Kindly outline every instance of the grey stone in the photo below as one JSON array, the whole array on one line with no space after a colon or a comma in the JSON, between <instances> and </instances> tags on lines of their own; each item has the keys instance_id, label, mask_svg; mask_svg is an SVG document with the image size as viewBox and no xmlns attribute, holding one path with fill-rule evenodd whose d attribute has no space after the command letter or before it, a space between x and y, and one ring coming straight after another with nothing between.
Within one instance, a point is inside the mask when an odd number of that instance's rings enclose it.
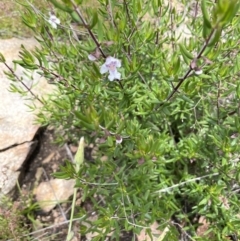
<instances>
[{"instance_id":1,"label":"grey stone","mask_svg":"<svg viewBox=\"0 0 240 241\"><path fill-rule=\"evenodd\" d=\"M32 152L36 146L37 142L27 142L25 143L17 146L13 148L11 148L0 153L0 199L3 195L12 194L15 189L15 187L18 181L21 181L21 178L25 168L24 164L27 160L27 159L32 153Z\"/></svg>"},{"instance_id":2,"label":"grey stone","mask_svg":"<svg viewBox=\"0 0 240 241\"><path fill-rule=\"evenodd\" d=\"M21 166L35 146L31 145L31 143L40 127L39 125L34 124L35 117L34 113L30 111L27 105L31 103L28 96L24 99L20 94L8 92L11 82L5 75L3 71L8 71L7 67L4 64L0 63L0 81L1 85L0 92L0 169L0 196L8 193L12 191L17 181L21 175ZM33 38L29 39L22 39L12 38L14 39L0 40L0 51L5 58L8 65L13 67L13 60L20 59L18 57L21 45L24 45L27 50L31 50L38 45L37 41ZM52 91L52 87L39 75L35 72L32 76L34 78L24 76L24 69L18 66L16 70L16 74L23 79L25 84L29 86L34 86L31 89L36 95L41 96ZM39 106L41 104L33 102Z\"/></svg>"},{"instance_id":3,"label":"grey stone","mask_svg":"<svg viewBox=\"0 0 240 241\"><path fill-rule=\"evenodd\" d=\"M75 180L55 179L53 179L48 182L44 182L40 183L34 191L34 193L39 204L41 208L44 212L48 212L53 209L56 205L57 204L66 201L72 195L73 195L74 190Z\"/></svg>"}]
</instances>

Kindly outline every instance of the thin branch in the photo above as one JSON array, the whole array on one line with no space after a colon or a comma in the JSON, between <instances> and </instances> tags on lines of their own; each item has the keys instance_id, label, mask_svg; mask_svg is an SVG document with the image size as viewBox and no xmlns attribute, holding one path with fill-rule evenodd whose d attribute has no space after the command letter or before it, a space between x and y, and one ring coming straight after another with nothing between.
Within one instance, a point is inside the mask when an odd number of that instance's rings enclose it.
<instances>
[{"instance_id":1,"label":"thin branch","mask_svg":"<svg viewBox=\"0 0 240 241\"><path fill-rule=\"evenodd\" d=\"M157 20L156 18L155 25L156 29L157 29L155 33L156 34L155 45L157 49L159 42L159 30L158 26L160 25L160 19L162 11L162 9L160 6L158 13ZM152 72L154 71L155 65L153 62L152 67Z\"/></svg>"},{"instance_id":2,"label":"thin branch","mask_svg":"<svg viewBox=\"0 0 240 241\"><path fill-rule=\"evenodd\" d=\"M216 103L217 109L217 121L219 125L220 122L220 108L219 104L220 94L220 81L218 82L217 93L217 99Z\"/></svg>"},{"instance_id":3,"label":"thin branch","mask_svg":"<svg viewBox=\"0 0 240 241\"><path fill-rule=\"evenodd\" d=\"M181 225L175 222L171 222L172 224L179 227L180 231L186 235L190 240L195 241L195 239L194 239L185 231Z\"/></svg>"},{"instance_id":4,"label":"thin branch","mask_svg":"<svg viewBox=\"0 0 240 241\"><path fill-rule=\"evenodd\" d=\"M13 74L18 81L19 82L20 82L29 93L42 104L44 104L44 102L40 99L39 99L37 95L35 95L29 87L17 76L9 65L5 62L3 64L7 67L9 71Z\"/></svg>"},{"instance_id":5,"label":"thin branch","mask_svg":"<svg viewBox=\"0 0 240 241\"><path fill-rule=\"evenodd\" d=\"M67 154L70 159L73 164L74 162L74 158L70 149L67 143L65 143L64 146L66 150Z\"/></svg>"},{"instance_id":6,"label":"thin branch","mask_svg":"<svg viewBox=\"0 0 240 241\"><path fill-rule=\"evenodd\" d=\"M198 18L197 17L198 11L198 7L199 1L197 1L195 6L194 9L194 19Z\"/></svg>"},{"instance_id":7,"label":"thin branch","mask_svg":"<svg viewBox=\"0 0 240 241\"><path fill-rule=\"evenodd\" d=\"M66 78L62 77L61 75L57 74L42 66L38 65L37 65L39 69L43 70L41 71L46 71L48 73L52 75L60 80L59 82L61 83L61 80L64 80L67 85L68 83L68 87L69 85L69 84ZM71 87L75 89L75 90L79 90L77 87L72 84L70 84Z\"/></svg>"},{"instance_id":8,"label":"thin branch","mask_svg":"<svg viewBox=\"0 0 240 241\"><path fill-rule=\"evenodd\" d=\"M133 227L145 228L147 229L150 228L145 226L139 225L135 223L130 222L127 216L127 212L126 211L124 199L123 192L121 192L122 196L122 203L124 211L125 216L127 221L129 224L135 226ZM129 199L127 200L130 201ZM130 202L128 203L131 204ZM132 209L131 212L132 214Z\"/></svg>"},{"instance_id":9,"label":"thin branch","mask_svg":"<svg viewBox=\"0 0 240 241\"><path fill-rule=\"evenodd\" d=\"M126 0L123 0L124 5L126 10L128 21L131 21L130 12L129 14L128 2L127 4Z\"/></svg>"},{"instance_id":10,"label":"thin branch","mask_svg":"<svg viewBox=\"0 0 240 241\"><path fill-rule=\"evenodd\" d=\"M230 112L225 115L222 119L223 120L224 120L228 117L233 115L239 112L240 108L240 103L237 109Z\"/></svg>"},{"instance_id":11,"label":"thin branch","mask_svg":"<svg viewBox=\"0 0 240 241\"><path fill-rule=\"evenodd\" d=\"M113 14L111 1L108 1L109 5L109 15L110 13L111 21L112 25L116 27L115 23L114 22Z\"/></svg>"},{"instance_id":12,"label":"thin branch","mask_svg":"<svg viewBox=\"0 0 240 241\"><path fill-rule=\"evenodd\" d=\"M125 8L128 21L129 26L130 25L132 21L131 20L130 14L129 11L128 2L127 4L126 0L123 0L123 3ZM128 44L127 47L127 52L130 57L131 55L131 51L130 44ZM130 39L128 36L127 39L128 43ZM130 35L131 37L131 34Z\"/></svg>"},{"instance_id":13,"label":"thin branch","mask_svg":"<svg viewBox=\"0 0 240 241\"><path fill-rule=\"evenodd\" d=\"M58 227L69 223L70 221L71 220L66 220L68 221L63 221L63 222L52 225L45 228L40 229L32 232L28 234L24 235L20 237L17 238L27 237L26 236L34 235L38 233L42 233L44 231ZM84 216L80 218L76 218L71 221L74 221L74 222L77 221L81 220L86 217L88 215L84 215ZM6 240L9 241L15 241L12 239L8 239L10 240Z\"/></svg>"},{"instance_id":14,"label":"thin branch","mask_svg":"<svg viewBox=\"0 0 240 241\"><path fill-rule=\"evenodd\" d=\"M78 15L82 22L84 27L86 28L91 37L95 43L97 47L101 53L104 58L106 58L106 56L102 49L100 44L95 36L89 27L82 14L80 10L72 0L71 1L71 2L73 6L75 11Z\"/></svg>"},{"instance_id":15,"label":"thin branch","mask_svg":"<svg viewBox=\"0 0 240 241\"><path fill-rule=\"evenodd\" d=\"M174 30L173 15L174 17L173 11L172 0L170 2L170 24L171 40L171 44L173 54L175 51L175 45L173 39L174 41L174 32L175 34Z\"/></svg>"},{"instance_id":16,"label":"thin branch","mask_svg":"<svg viewBox=\"0 0 240 241\"><path fill-rule=\"evenodd\" d=\"M186 73L177 85L170 94L167 99L166 102L169 101L178 90L183 83L189 76L191 73L193 69L192 68L190 63L188 71ZM208 38L206 40L200 51L197 55L196 59L200 59L201 58L203 53L207 47L210 40L215 32L216 29L213 29L210 34Z\"/></svg>"},{"instance_id":17,"label":"thin branch","mask_svg":"<svg viewBox=\"0 0 240 241\"><path fill-rule=\"evenodd\" d=\"M191 179L184 182L182 182L178 184L176 184L170 187L165 188L155 192L156 193L163 193L171 191L171 190L184 185L188 183L198 181L196 180L201 180L205 178L219 175L219 173L212 173L214 174L209 174L204 176Z\"/></svg>"}]
</instances>

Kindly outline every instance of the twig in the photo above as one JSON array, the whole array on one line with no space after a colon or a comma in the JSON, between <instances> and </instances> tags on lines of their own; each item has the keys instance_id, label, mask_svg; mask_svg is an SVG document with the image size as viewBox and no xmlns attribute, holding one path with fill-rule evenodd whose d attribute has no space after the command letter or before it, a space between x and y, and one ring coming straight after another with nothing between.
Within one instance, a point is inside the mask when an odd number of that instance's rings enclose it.
<instances>
[{"instance_id":1,"label":"twig","mask_svg":"<svg viewBox=\"0 0 240 241\"><path fill-rule=\"evenodd\" d=\"M135 227L145 228L149 229L150 228L145 226L139 225L138 225L135 223L130 222L128 219L125 207L124 197L123 194L123 189L121 193L122 195L122 203L124 211L125 216L127 221L129 224L134 226ZM129 203L130 205L130 201L128 198ZM131 212L132 214L132 209Z\"/></svg>"},{"instance_id":2,"label":"twig","mask_svg":"<svg viewBox=\"0 0 240 241\"><path fill-rule=\"evenodd\" d=\"M182 182L178 184L176 184L170 187L165 188L155 192L156 193L162 193L167 192L171 190L184 185L188 183L198 181L196 180L201 180L205 178L219 175L219 173L212 173L214 174L209 174L204 176L191 179L184 182Z\"/></svg>"},{"instance_id":3,"label":"twig","mask_svg":"<svg viewBox=\"0 0 240 241\"><path fill-rule=\"evenodd\" d=\"M74 161L74 158L70 149L66 143L65 143L64 147L65 147L67 154L73 164Z\"/></svg>"},{"instance_id":4,"label":"twig","mask_svg":"<svg viewBox=\"0 0 240 241\"><path fill-rule=\"evenodd\" d=\"M97 47L101 53L104 58L106 58L106 56L102 49L100 44L95 36L89 27L82 14L80 10L72 0L69 1L72 3L72 4L76 13L77 13L83 24L83 25L87 30L91 37L95 43Z\"/></svg>"},{"instance_id":5,"label":"twig","mask_svg":"<svg viewBox=\"0 0 240 241\"><path fill-rule=\"evenodd\" d=\"M216 104L217 108L217 121L219 125L220 122L220 108L219 104L220 92L220 81L218 82L217 93L217 100Z\"/></svg>"},{"instance_id":6,"label":"twig","mask_svg":"<svg viewBox=\"0 0 240 241\"><path fill-rule=\"evenodd\" d=\"M45 228L34 231L28 234L24 235L20 237L17 238L19 238L28 236L43 232L43 231L54 228L67 224L70 222L70 220L66 220L68 221L64 221L60 223L55 224ZM77 221L81 220L87 216L88 215L84 215L84 216L80 218L76 218L71 221L73 221L75 221L73 222ZM8 239L10 240L6 240L9 241L14 241L14 239Z\"/></svg>"},{"instance_id":7,"label":"twig","mask_svg":"<svg viewBox=\"0 0 240 241\"><path fill-rule=\"evenodd\" d=\"M42 66L38 65L37 65L39 69L42 69L40 70L45 71L52 75L60 80L59 82L61 83L61 80L64 80L67 85L68 83L68 87L69 85L76 90L79 90L77 87L72 84L69 84L66 78L62 77L61 75L57 74Z\"/></svg>"},{"instance_id":8,"label":"twig","mask_svg":"<svg viewBox=\"0 0 240 241\"><path fill-rule=\"evenodd\" d=\"M174 32L173 17L173 11L172 0L170 2L170 24L171 38L171 45L173 54L175 52L175 48L174 41L173 42L174 38L174 36L175 30Z\"/></svg>"},{"instance_id":9,"label":"twig","mask_svg":"<svg viewBox=\"0 0 240 241\"><path fill-rule=\"evenodd\" d=\"M157 30L156 29L155 35L156 33L155 46L158 47L159 41L159 30L158 26L160 25L160 19L162 11L162 10L161 6L159 9L157 18L155 22L155 26ZM155 65L153 62L152 67L152 72L154 71Z\"/></svg>"},{"instance_id":10,"label":"twig","mask_svg":"<svg viewBox=\"0 0 240 241\"><path fill-rule=\"evenodd\" d=\"M192 68L190 63L188 70L184 76L177 85L174 89L170 94L167 99L166 102L169 101L178 90L182 84L189 76L193 69ZM206 40L203 46L202 47L202 48L195 59L200 59L203 53L207 47L209 42L213 35L215 31L215 29L213 29L210 34L208 38Z\"/></svg>"},{"instance_id":11,"label":"twig","mask_svg":"<svg viewBox=\"0 0 240 241\"><path fill-rule=\"evenodd\" d=\"M181 230L181 232L185 234L190 240L195 241L195 239L194 239L185 231L181 225L175 222L172 222L173 225L178 226Z\"/></svg>"},{"instance_id":12,"label":"twig","mask_svg":"<svg viewBox=\"0 0 240 241\"><path fill-rule=\"evenodd\" d=\"M3 62L3 63L14 76L26 89L29 93L31 93L32 96L36 99L42 104L44 104L44 102L36 96L28 86L18 77L9 65L5 62Z\"/></svg>"},{"instance_id":13,"label":"twig","mask_svg":"<svg viewBox=\"0 0 240 241\"><path fill-rule=\"evenodd\" d=\"M109 10L110 14L109 12L111 19L111 21L112 25L116 27L113 16L112 6L111 1L108 1L109 6Z\"/></svg>"}]
</instances>

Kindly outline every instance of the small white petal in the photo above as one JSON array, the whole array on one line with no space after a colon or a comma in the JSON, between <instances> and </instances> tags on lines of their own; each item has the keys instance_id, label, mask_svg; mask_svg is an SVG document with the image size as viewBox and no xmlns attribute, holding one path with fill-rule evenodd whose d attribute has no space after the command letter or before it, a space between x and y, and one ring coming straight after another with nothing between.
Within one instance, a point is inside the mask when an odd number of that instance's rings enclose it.
<instances>
[{"instance_id":1,"label":"small white petal","mask_svg":"<svg viewBox=\"0 0 240 241\"><path fill-rule=\"evenodd\" d=\"M56 18L55 21L56 24L60 24L60 19Z\"/></svg>"},{"instance_id":2,"label":"small white petal","mask_svg":"<svg viewBox=\"0 0 240 241\"><path fill-rule=\"evenodd\" d=\"M100 73L103 74L107 72L108 72L108 68L107 68L106 64L103 64L100 69Z\"/></svg>"},{"instance_id":3,"label":"small white petal","mask_svg":"<svg viewBox=\"0 0 240 241\"><path fill-rule=\"evenodd\" d=\"M54 29L57 29L57 24L55 23L53 23L51 24Z\"/></svg>"},{"instance_id":4,"label":"small white petal","mask_svg":"<svg viewBox=\"0 0 240 241\"><path fill-rule=\"evenodd\" d=\"M123 140L122 137L118 137L117 139L116 137L116 144L121 144Z\"/></svg>"},{"instance_id":5,"label":"small white petal","mask_svg":"<svg viewBox=\"0 0 240 241\"><path fill-rule=\"evenodd\" d=\"M114 75L110 73L108 77L109 80L112 81L114 80L115 76Z\"/></svg>"},{"instance_id":6,"label":"small white petal","mask_svg":"<svg viewBox=\"0 0 240 241\"><path fill-rule=\"evenodd\" d=\"M49 20L50 21L48 21L52 28L56 29L57 28L57 24Z\"/></svg>"},{"instance_id":7,"label":"small white petal","mask_svg":"<svg viewBox=\"0 0 240 241\"><path fill-rule=\"evenodd\" d=\"M198 70L196 70L195 73L196 75L200 75L204 72L200 69Z\"/></svg>"},{"instance_id":8,"label":"small white petal","mask_svg":"<svg viewBox=\"0 0 240 241\"><path fill-rule=\"evenodd\" d=\"M111 56L108 56L106 59L106 63L105 61L106 65L108 65L112 63L112 62L116 62L116 67L121 67L121 61L120 60L115 58Z\"/></svg>"},{"instance_id":9,"label":"small white petal","mask_svg":"<svg viewBox=\"0 0 240 241\"><path fill-rule=\"evenodd\" d=\"M109 71L110 75L109 73L108 79L111 81L114 81L112 80L116 79L120 80L121 76L121 72L120 74L117 70L113 71Z\"/></svg>"},{"instance_id":10,"label":"small white petal","mask_svg":"<svg viewBox=\"0 0 240 241\"><path fill-rule=\"evenodd\" d=\"M115 59L112 57L110 56L106 58L106 60L105 64L107 65L114 61Z\"/></svg>"},{"instance_id":11,"label":"small white petal","mask_svg":"<svg viewBox=\"0 0 240 241\"><path fill-rule=\"evenodd\" d=\"M50 17L48 21L52 27L56 29L57 28L57 24L60 24L60 20L54 15L51 15L50 13Z\"/></svg>"},{"instance_id":12,"label":"small white petal","mask_svg":"<svg viewBox=\"0 0 240 241\"><path fill-rule=\"evenodd\" d=\"M90 54L89 53L88 58L90 61L94 61L98 59L94 56L95 55Z\"/></svg>"},{"instance_id":13,"label":"small white petal","mask_svg":"<svg viewBox=\"0 0 240 241\"><path fill-rule=\"evenodd\" d=\"M117 59L116 60L116 67L120 68L121 66L121 61Z\"/></svg>"},{"instance_id":14,"label":"small white petal","mask_svg":"<svg viewBox=\"0 0 240 241\"><path fill-rule=\"evenodd\" d=\"M115 75L115 79L116 79L120 80L121 78L121 73L120 73L116 71Z\"/></svg>"}]
</instances>

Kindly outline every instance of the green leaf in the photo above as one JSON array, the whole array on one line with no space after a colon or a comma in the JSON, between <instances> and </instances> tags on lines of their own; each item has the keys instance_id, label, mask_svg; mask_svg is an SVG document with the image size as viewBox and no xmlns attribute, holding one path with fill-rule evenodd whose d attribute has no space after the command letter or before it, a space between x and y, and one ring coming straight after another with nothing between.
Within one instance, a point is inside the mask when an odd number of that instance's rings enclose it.
<instances>
[{"instance_id":1,"label":"green leaf","mask_svg":"<svg viewBox=\"0 0 240 241\"><path fill-rule=\"evenodd\" d=\"M180 59L178 56L174 58L173 65L173 73L175 76L178 72L180 67Z\"/></svg>"},{"instance_id":2,"label":"green leaf","mask_svg":"<svg viewBox=\"0 0 240 241\"><path fill-rule=\"evenodd\" d=\"M211 24L210 19L207 8L206 0L202 0L201 3L201 7L203 18L203 22L205 26L206 24L206 27L210 29L212 28Z\"/></svg>"},{"instance_id":3,"label":"green leaf","mask_svg":"<svg viewBox=\"0 0 240 241\"><path fill-rule=\"evenodd\" d=\"M203 28L202 35L204 39L207 39L210 33L211 33L211 29L209 28L208 27L205 23L204 21L203 23Z\"/></svg>"},{"instance_id":4,"label":"green leaf","mask_svg":"<svg viewBox=\"0 0 240 241\"><path fill-rule=\"evenodd\" d=\"M87 116L83 114L79 111L74 111L74 113L78 119L79 119L84 122L88 123L90 120L90 119L86 117Z\"/></svg>"},{"instance_id":5,"label":"green leaf","mask_svg":"<svg viewBox=\"0 0 240 241\"><path fill-rule=\"evenodd\" d=\"M232 19L236 14L239 8L240 3L239 0L218 0L217 3L213 13L215 22L216 22L216 26L221 26L221 27L225 25L232 20Z\"/></svg>"},{"instance_id":6,"label":"green leaf","mask_svg":"<svg viewBox=\"0 0 240 241\"><path fill-rule=\"evenodd\" d=\"M206 79L212 79L212 76L211 75L201 74L196 76L199 76L199 78Z\"/></svg>"},{"instance_id":7,"label":"green leaf","mask_svg":"<svg viewBox=\"0 0 240 241\"><path fill-rule=\"evenodd\" d=\"M2 53L0 53L0 62L5 63L6 61Z\"/></svg>"},{"instance_id":8,"label":"green leaf","mask_svg":"<svg viewBox=\"0 0 240 241\"><path fill-rule=\"evenodd\" d=\"M55 7L61 10L66 12L71 13L73 10L64 4L60 4L57 0L49 0Z\"/></svg>"},{"instance_id":9,"label":"green leaf","mask_svg":"<svg viewBox=\"0 0 240 241\"><path fill-rule=\"evenodd\" d=\"M238 98L240 98L240 83L238 83L236 89L236 93Z\"/></svg>"},{"instance_id":10,"label":"green leaf","mask_svg":"<svg viewBox=\"0 0 240 241\"><path fill-rule=\"evenodd\" d=\"M37 20L36 16L31 10L27 8L25 13L24 14L23 16L22 14L22 20L25 25L32 29L35 29L37 26Z\"/></svg>"},{"instance_id":11,"label":"green leaf","mask_svg":"<svg viewBox=\"0 0 240 241\"><path fill-rule=\"evenodd\" d=\"M211 47L215 45L219 40L221 36L222 30L222 29L223 28L219 27L215 29L213 35L210 39L207 45L209 47Z\"/></svg>"},{"instance_id":12,"label":"green leaf","mask_svg":"<svg viewBox=\"0 0 240 241\"><path fill-rule=\"evenodd\" d=\"M179 45L181 53L181 54L187 58L192 60L193 58L194 60L194 56L186 49L184 45L180 43Z\"/></svg>"},{"instance_id":13,"label":"green leaf","mask_svg":"<svg viewBox=\"0 0 240 241\"><path fill-rule=\"evenodd\" d=\"M94 12L90 26L90 29L94 28L94 27L98 22L98 16L97 12Z\"/></svg>"},{"instance_id":14,"label":"green leaf","mask_svg":"<svg viewBox=\"0 0 240 241\"><path fill-rule=\"evenodd\" d=\"M81 24L82 24L82 21L77 13L78 12L72 11L70 14L73 20Z\"/></svg>"}]
</instances>

